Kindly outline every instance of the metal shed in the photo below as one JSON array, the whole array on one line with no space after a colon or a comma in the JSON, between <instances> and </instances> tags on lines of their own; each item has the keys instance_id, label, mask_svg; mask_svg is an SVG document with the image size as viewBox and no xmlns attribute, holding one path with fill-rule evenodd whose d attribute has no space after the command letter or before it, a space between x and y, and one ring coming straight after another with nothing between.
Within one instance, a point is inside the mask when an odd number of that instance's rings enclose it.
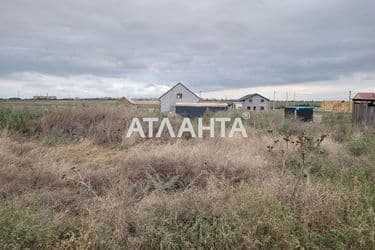
<instances>
[{"instance_id":1,"label":"metal shed","mask_svg":"<svg viewBox=\"0 0 375 250\"><path fill-rule=\"evenodd\" d=\"M285 118L288 118L299 119L305 122L313 121L314 106L292 106L284 108L284 112Z\"/></svg>"},{"instance_id":2,"label":"metal shed","mask_svg":"<svg viewBox=\"0 0 375 250\"><path fill-rule=\"evenodd\" d=\"M366 92L368 93L357 93L353 99L353 105L352 120L355 125L375 125L375 94L374 92L370 93Z\"/></svg>"},{"instance_id":3,"label":"metal shed","mask_svg":"<svg viewBox=\"0 0 375 250\"><path fill-rule=\"evenodd\" d=\"M220 111L227 110L228 105L225 103L177 103L176 106L176 113L184 117L194 118L197 117L201 117L203 116L205 112L209 111L210 112L215 112Z\"/></svg>"}]
</instances>

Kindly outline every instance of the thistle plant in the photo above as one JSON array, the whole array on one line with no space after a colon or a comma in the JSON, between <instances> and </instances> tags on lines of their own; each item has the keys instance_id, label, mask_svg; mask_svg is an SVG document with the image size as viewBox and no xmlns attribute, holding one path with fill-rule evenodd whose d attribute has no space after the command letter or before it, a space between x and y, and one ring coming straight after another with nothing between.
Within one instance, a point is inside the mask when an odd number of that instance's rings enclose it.
<instances>
[{"instance_id":1,"label":"thistle plant","mask_svg":"<svg viewBox=\"0 0 375 250\"><path fill-rule=\"evenodd\" d=\"M302 182L306 185L310 185L310 169L312 168L312 164L309 160L316 151L320 148L321 144L327 136L325 133L316 138L309 136L304 133L294 137L290 135L285 136L281 139L285 142L285 148L282 148L278 151L282 154L281 161L282 166L281 171L281 176L284 177L287 172L286 170L292 166L287 164L287 162L290 158L292 154L297 154L300 168L296 175L296 179L290 199L291 200L295 199L298 189ZM273 144L267 146L267 151L271 153L275 151L276 145L280 143L280 140L274 140Z\"/></svg>"}]
</instances>

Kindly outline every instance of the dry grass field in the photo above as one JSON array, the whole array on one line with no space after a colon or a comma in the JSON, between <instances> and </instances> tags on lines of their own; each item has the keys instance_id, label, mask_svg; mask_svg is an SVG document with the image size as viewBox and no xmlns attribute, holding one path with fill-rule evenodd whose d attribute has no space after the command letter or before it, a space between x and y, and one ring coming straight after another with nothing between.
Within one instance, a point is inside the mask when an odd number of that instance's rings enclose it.
<instances>
[{"instance_id":1,"label":"dry grass field","mask_svg":"<svg viewBox=\"0 0 375 250\"><path fill-rule=\"evenodd\" d=\"M18 109L25 110L23 109L31 110L46 111L50 110L72 108L83 107L115 107L124 106L121 100L115 99L109 100L101 99L97 99L87 100L81 99L83 100L0 100L0 108L13 109ZM148 108L159 109L159 100L135 100L135 102L140 109L145 108L150 109Z\"/></svg>"},{"instance_id":2,"label":"dry grass field","mask_svg":"<svg viewBox=\"0 0 375 250\"><path fill-rule=\"evenodd\" d=\"M23 248L39 249L64 248L95 249L99 248L124 249L375 249L375 132L373 128L353 128L348 114L322 114L322 123L306 123L285 120L279 111L255 114L248 120L244 120L249 137L190 139L172 139L164 135L159 139L125 138L125 132L133 117L162 116L152 107L128 107L115 104L105 105L71 105L48 108L25 103L23 107L0 106L0 244L4 249ZM215 115L237 117L239 113L229 112ZM174 117L173 122L179 123L180 117Z\"/></svg>"}]
</instances>

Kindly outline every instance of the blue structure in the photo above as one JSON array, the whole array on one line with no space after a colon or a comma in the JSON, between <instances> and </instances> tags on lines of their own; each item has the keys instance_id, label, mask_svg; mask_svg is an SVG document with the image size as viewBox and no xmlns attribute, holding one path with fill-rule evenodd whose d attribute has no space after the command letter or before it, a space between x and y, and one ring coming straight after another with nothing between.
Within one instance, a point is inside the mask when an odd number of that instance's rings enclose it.
<instances>
[{"instance_id":1,"label":"blue structure","mask_svg":"<svg viewBox=\"0 0 375 250\"><path fill-rule=\"evenodd\" d=\"M285 118L290 118L299 119L305 122L313 121L313 118L314 106L291 106L285 108L284 111Z\"/></svg>"},{"instance_id":2,"label":"blue structure","mask_svg":"<svg viewBox=\"0 0 375 250\"><path fill-rule=\"evenodd\" d=\"M212 112L223 111L227 110L227 104L225 103L177 103L175 108L175 112L180 115L184 117L194 118L203 116L205 112Z\"/></svg>"}]
</instances>

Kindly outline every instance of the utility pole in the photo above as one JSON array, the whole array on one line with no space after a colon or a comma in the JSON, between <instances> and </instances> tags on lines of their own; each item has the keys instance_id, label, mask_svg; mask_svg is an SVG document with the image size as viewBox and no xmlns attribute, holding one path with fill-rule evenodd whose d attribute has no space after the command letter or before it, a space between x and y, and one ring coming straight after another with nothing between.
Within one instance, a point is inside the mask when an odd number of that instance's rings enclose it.
<instances>
[{"instance_id":1,"label":"utility pole","mask_svg":"<svg viewBox=\"0 0 375 250\"><path fill-rule=\"evenodd\" d=\"M296 98L295 100L296 95L294 91L293 100L294 104L292 105L296 106Z\"/></svg>"},{"instance_id":2,"label":"utility pole","mask_svg":"<svg viewBox=\"0 0 375 250\"><path fill-rule=\"evenodd\" d=\"M349 102L350 102L352 98L351 99L352 93L351 89L349 92Z\"/></svg>"},{"instance_id":3,"label":"utility pole","mask_svg":"<svg viewBox=\"0 0 375 250\"><path fill-rule=\"evenodd\" d=\"M275 110L276 94L276 91L274 91L273 105L273 110Z\"/></svg>"}]
</instances>

